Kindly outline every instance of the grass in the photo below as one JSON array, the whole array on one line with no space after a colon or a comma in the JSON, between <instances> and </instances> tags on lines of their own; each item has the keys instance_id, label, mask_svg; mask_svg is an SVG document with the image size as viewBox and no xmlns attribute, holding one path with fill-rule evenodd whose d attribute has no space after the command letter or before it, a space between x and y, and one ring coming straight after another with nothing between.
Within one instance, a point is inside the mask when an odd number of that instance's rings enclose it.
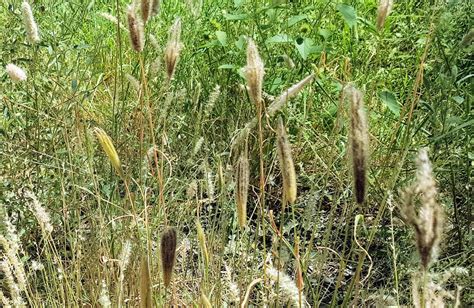
<instances>
[{"instance_id":1,"label":"grass","mask_svg":"<svg viewBox=\"0 0 474 308\"><path fill-rule=\"evenodd\" d=\"M473 27L470 1L396 1L382 28L377 31L377 2L373 0L356 1L244 1L162 1L160 13L146 22L144 51L136 52L130 43L125 1L36 1L31 7L40 32L40 42L28 41L19 1L3 0L0 13L1 68L13 63L26 71L27 81L14 82L4 69L0 74L0 165L1 169L0 204L0 300L3 306L61 307L92 306L114 307L211 306L385 306L470 305L474 301L471 279L471 224L472 110L472 46L465 37ZM415 182L419 149L427 147L436 181L437 199L445 218L438 258L421 266L419 253L417 209L407 220L405 188ZM349 84L361 91L368 126L370 155L361 179L367 189L356 198L352 176L350 105L343 92ZM264 65L263 85L246 90L247 38L252 38ZM282 177L281 163L292 159L297 186L295 203L288 199L288 180ZM175 230L177 239L167 241L174 251L162 252L163 235ZM277 143L281 138L291 153L279 158ZM304 79L306 84L293 96L285 91ZM123 28L100 15L105 11L120 20ZM430 204L422 197L414 199L417 208ZM167 44L171 36L183 44ZM163 269L170 284L163 281ZM175 33L180 22L181 34Z\"/></svg>"}]
</instances>

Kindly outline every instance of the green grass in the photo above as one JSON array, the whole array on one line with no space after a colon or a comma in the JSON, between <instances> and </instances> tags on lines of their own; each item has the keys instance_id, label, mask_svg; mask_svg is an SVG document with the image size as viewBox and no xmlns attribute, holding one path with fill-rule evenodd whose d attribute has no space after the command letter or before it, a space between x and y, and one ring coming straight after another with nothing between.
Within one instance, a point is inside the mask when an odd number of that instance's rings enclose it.
<instances>
[{"instance_id":1,"label":"green grass","mask_svg":"<svg viewBox=\"0 0 474 308\"><path fill-rule=\"evenodd\" d=\"M21 246L17 256L27 275L27 284L20 296L31 307L98 306L104 281L113 306L139 306L141 258L148 255L153 305L200 306L203 293L215 307L240 305L250 284L249 305L285 306L289 297L263 273L268 261L295 280L295 260L299 257L304 287L302 292L311 306L369 306L390 295L399 305L412 305L411 278L421 270L411 229L399 218L400 190L413 182L418 149L428 147L439 190L438 198L446 216L439 258L431 267L433 277L453 267L470 268L472 164L472 44L461 46L464 35L473 27L471 1L397 1L381 32L376 30L377 0L352 1L260 1L254 0L204 1L201 11L187 5L198 1L163 1L160 14L146 24L146 46L141 55L132 50L127 32L99 15L106 11L126 23L126 1L36 1L32 6L42 40L36 47L27 42L19 1L2 0L0 11L0 67L13 63L23 68L28 76L27 82L13 83L3 68L0 72L0 200L1 234L14 244L7 220L13 224ZM265 66L264 91L273 97L314 72L316 78L278 112L285 123L296 169L298 189L297 201L282 212L282 182L276 147L277 117L262 116L262 129L253 128L249 135L250 182L246 229L239 229L236 212L234 170L239 154L231 144L240 131L258 112L245 90L244 67L246 63L247 36L254 39ZM363 92L370 133L370 152L367 199L362 205L355 204L348 151L349 107L341 91L350 82ZM178 233L177 258L170 290L163 288L159 245L162 231L172 225ZM167 84L163 55L170 27L179 15L182 23L182 50L173 80ZM122 164L123 176L118 176L99 144L93 130L100 126L112 139ZM50 235L35 218L27 191L31 191L49 213L54 230ZM461 302L466 306L473 302L472 281L461 275L450 280L445 289L452 291L462 285ZM132 245L130 263L124 270L118 258L127 239ZM5 273L0 270L0 289L7 298L13 297ZM131 74L141 83L140 95L124 75ZM265 169L265 191L260 190L260 161ZM198 243L197 221L202 225L206 244ZM235 303L228 280L234 282L240 292ZM221 92L212 106L208 100L218 84ZM161 59L158 73L152 74L151 65ZM155 145L156 149L148 160L145 152ZM45 268L36 271L33 262L40 262ZM154 34L159 46L154 47L149 36ZM196 145L202 137L202 146L195 152ZM3 261L8 248L0 250ZM295 252L296 240L299 244L299 256Z\"/></svg>"}]
</instances>

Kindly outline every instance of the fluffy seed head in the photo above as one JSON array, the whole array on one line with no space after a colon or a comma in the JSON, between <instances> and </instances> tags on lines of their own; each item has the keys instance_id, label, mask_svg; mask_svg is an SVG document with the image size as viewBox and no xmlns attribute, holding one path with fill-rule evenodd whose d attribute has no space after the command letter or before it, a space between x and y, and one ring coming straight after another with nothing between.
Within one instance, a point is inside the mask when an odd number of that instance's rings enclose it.
<instances>
[{"instance_id":1,"label":"fluffy seed head","mask_svg":"<svg viewBox=\"0 0 474 308\"><path fill-rule=\"evenodd\" d=\"M145 24L148 20L150 16L151 10L151 4L149 0L141 0L141 9L142 19Z\"/></svg>"},{"instance_id":2,"label":"fluffy seed head","mask_svg":"<svg viewBox=\"0 0 474 308\"><path fill-rule=\"evenodd\" d=\"M99 300L100 305L104 308L110 308L112 305L109 295L107 286L104 279L103 281L102 279L102 284L101 291L100 295Z\"/></svg>"},{"instance_id":3,"label":"fluffy seed head","mask_svg":"<svg viewBox=\"0 0 474 308\"><path fill-rule=\"evenodd\" d=\"M169 82L174 75L177 63L179 59L180 52L182 48L182 43L180 42L181 28L181 19L178 17L173 24L170 29L169 34L169 38L165 49L164 58L168 80Z\"/></svg>"},{"instance_id":4,"label":"fluffy seed head","mask_svg":"<svg viewBox=\"0 0 474 308\"><path fill-rule=\"evenodd\" d=\"M21 6L21 9L23 17L23 21L26 29L28 40L33 44L39 43L40 42L40 38L39 34L38 27L34 19L34 18L30 4L26 1L24 1Z\"/></svg>"},{"instance_id":5,"label":"fluffy seed head","mask_svg":"<svg viewBox=\"0 0 474 308\"><path fill-rule=\"evenodd\" d=\"M352 86L348 86L345 90L345 95L348 99L350 103L350 115L351 119L350 132L350 155L352 159L352 163L354 186L356 196L356 200L360 205L364 202L366 194L366 184L367 180L366 177L369 151L368 128L362 96L362 93Z\"/></svg>"},{"instance_id":6,"label":"fluffy seed head","mask_svg":"<svg viewBox=\"0 0 474 308\"><path fill-rule=\"evenodd\" d=\"M129 31L130 39L133 49L137 52L142 52L144 47L144 34L143 23L136 15L134 6L130 5L127 9L127 18Z\"/></svg>"},{"instance_id":7,"label":"fluffy seed head","mask_svg":"<svg viewBox=\"0 0 474 308\"><path fill-rule=\"evenodd\" d=\"M385 21L387 17L390 13L392 9L393 4L393 0L380 0L379 3L377 11L377 18L376 22L377 30L379 30L379 31L383 28Z\"/></svg>"},{"instance_id":8,"label":"fluffy seed head","mask_svg":"<svg viewBox=\"0 0 474 308\"><path fill-rule=\"evenodd\" d=\"M420 256L422 268L425 270L429 267L430 263L436 256L442 233L443 220L443 214L441 206L437 203L437 187L432 172L431 164L426 149L420 150L417 162L417 179L415 183L404 191L402 195L403 205L401 211L403 219L414 228L417 247ZM421 207L417 215L414 204L416 195L420 196Z\"/></svg>"},{"instance_id":9,"label":"fluffy seed head","mask_svg":"<svg viewBox=\"0 0 474 308\"><path fill-rule=\"evenodd\" d=\"M241 153L237 163L236 172L236 194L237 212L238 222L240 227L244 228L246 224L247 214L247 206L249 183L249 176L250 172L249 169L248 150L247 139L245 145Z\"/></svg>"},{"instance_id":10,"label":"fluffy seed head","mask_svg":"<svg viewBox=\"0 0 474 308\"><path fill-rule=\"evenodd\" d=\"M96 127L94 131L101 146L104 151L108 157L112 165L116 171L119 175L119 176L123 176L123 172L120 160L115 148L110 137L109 137L105 131L100 128Z\"/></svg>"},{"instance_id":11,"label":"fluffy seed head","mask_svg":"<svg viewBox=\"0 0 474 308\"><path fill-rule=\"evenodd\" d=\"M151 11L153 16L157 15L159 13L160 9L160 0L152 0L151 7Z\"/></svg>"},{"instance_id":12,"label":"fluffy seed head","mask_svg":"<svg viewBox=\"0 0 474 308\"><path fill-rule=\"evenodd\" d=\"M165 287L169 287L171 281L173 269L175 263L175 259L177 242L177 234L174 228L170 227L165 230L162 234L161 239L161 257L163 273L163 278Z\"/></svg>"},{"instance_id":13,"label":"fluffy seed head","mask_svg":"<svg viewBox=\"0 0 474 308\"><path fill-rule=\"evenodd\" d=\"M143 308L151 308L152 306L151 282L150 274L148 257L145 255L141 257L140 274L140 307Z\"/></svg>"},{"instance_id":14,"label":"fluffy seed head","mask_svg":"<svg viewBox=\"0 0 474 308\"><path fill-rule=\"evenodd\" d=\"M30 191L25 191L25 195L26 197L31 199L30 207L32 211L36 217L42 229L45 233L45 234L49 234L53 231L53 227L51 223L50 215L49 214L46 210L41 204L34 193Z\"/></svg>"},{"instance_id":15,"label":"fluffy seed head","mask_svg":"<svg viewBox=\"0 0 474 308\"><path fill-rule=\"evenodd\" d=\"M9 76L12 80L12 81L17 82L25 81L27 78L27 76L25 72L19 67L13 64L9 64L7 65L6 66L6 70Z\"/></svg>"},{"instance_id":16,"label":"fluffy seed head","mask_svg":"<svg viewBox=\"0 0 474 308\"><path fill-rule=\"evenodd\" d=\"M292 279L292 278L285 273L278 270L270 265L266 270L268 277L274 282L279 282L279 286L282 294L286 295L283 299L287 302L289 302L296 307L304 307L308 307L305 296L301 293L296 284ZM301 306L300 305L300 296L301 298Z\"/></svg>"},{"instance_id":17,"label":"fluffy seed head","mask_svg":"<svg viewBox=\"0 0 474 308\"><path fill-rule=\"evenodd\" d=\"M277 127L277 150L283 181L283 192L285 200L292 204L296 201L297 193L296 174L293 160L291 152L291 146L286 133L286 129L283 123L283 120L279 116Z\"/></svg>"},{"instance_id":18,"label":"fluffy seed head","mask_svg":"<svg viewBox=\"0 0 474 308\"><path fill-rule=\"evenodd\" d=\"M258 104L261 102L262 96L262 92L264 72L264 66L262 61L259 55L258 50L253 40L249 38L247 49L247 64L245 68L245 74L248 86L249 95L253 103Z\"/></svg>"}]
</instances>

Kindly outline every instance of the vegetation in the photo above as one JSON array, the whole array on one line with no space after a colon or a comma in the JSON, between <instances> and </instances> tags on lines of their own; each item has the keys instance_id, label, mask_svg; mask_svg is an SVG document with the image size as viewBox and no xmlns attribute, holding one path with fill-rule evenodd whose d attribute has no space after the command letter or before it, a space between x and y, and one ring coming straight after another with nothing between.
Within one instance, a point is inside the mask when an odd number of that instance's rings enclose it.
<instances>
[{"instance_id":1,"label":"vegetation","mask_svg":"<svg viewBox=\"0 0 474 308\"><path fill-rule=\"evenodd\" d=\"M408 1L254 0L212 1L50 1L4 1L1 9L0 84L0 170L0 307L50 307L277 306L314 307L365 306L466 307L474 303L471 245L472 147L473 47L472 2L459 0Z\"/></svg>"}]
</instances>

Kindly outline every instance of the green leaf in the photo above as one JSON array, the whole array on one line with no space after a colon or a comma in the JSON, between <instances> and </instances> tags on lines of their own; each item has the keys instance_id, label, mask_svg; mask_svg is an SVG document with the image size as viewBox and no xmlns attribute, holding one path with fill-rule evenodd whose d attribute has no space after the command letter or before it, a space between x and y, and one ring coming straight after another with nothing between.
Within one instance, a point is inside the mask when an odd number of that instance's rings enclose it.
<instances>
[{"instance_id":1,"label":"green leaf","mask_svg":"<svg viewBox=\"0 0 474 308\"><path fill-rule=\"evenodd\" d=\"M295 41L295 45L299 53L304 60L306 60L310 54L322 51L322 47L314 45L314 43L312 39L307 38L303 39L300 38Z\"/></svg>"},{"instance_id":2,"label":"green leaf","mask_svg":"<svg viewBox=\"0 0 474 308\"><path fill-rule=\"evenodd\" d=\"M286 43L291 42L294 40L287 35L285 34L278 34L274 36L269 38L266 40L266 44L281 43Z\"/></svg>"},{"instance_id":3,"label":"green leaf","mask_svg":"<svg viewBox=\"0 0 474 308\"><path fill-rule=\"evenodd\" d=\"M246 37L244 35L240 35L239 38L240 39L235 42L236 47L240 50L243 50L244 46L246 42Z\"/></svg>"},{"instance_id":4,"label":"green leaf","mask_svg":"<svg viewBox=\"0 0 474 308\"><path fill-rule=\"evenodd\" d=\"M332 32L331 31L327 29L321 28L321 30L320 28L318 32L326 41L332 34Z\"/></svg>"},{"instance_id":5,"label":"green leaf","mask_svg":"<svg viewBox=\"0 0 474 308\"><path fill-rule=\"evenodd\" d=\"M293 16L288 19L288 26L290 27L294 25L299 22L308 18L308 15L306 14L303 14L299 15Z\"/></svg>"},{"instance_id":6,"label":"green leaf","mask_svg":"<svg viewBox=\"0 0 474 308\"><path fill-rule=\"evenodd\" d=\"M234 5L237 9L238 8L246 1L244 0L234 0Z\"/></svg>"},{"instance_id":7,"label":"green leaf","mask_svg":"<svg viewBox=\"0 0 474 308\"><path fill-rule=\"evenodd\" d=\"M216 34L217 40L219 41L222 46L227 46L227 36L226 32L221 31L217 31L215 32Z\"/></svg>"},{"instance_id":8,"label":"green leaf","mask_svg":"<svg viewBox=\"0 0 474 308\"><path fill-rule=\"evenodd\" d=\"M217 68L220 69L232 69L236 68L236 66L231 64L225 64L221 65Z\"/></svg>"},{"instance_id":9,"label":"green leaf","mask_svg":"<svg viewBox=\"0 0 474 308\"><path fill-rule=\"evenodd\" d=\"M248 18L248 14L224 14L224 18L227 20L244 20Z\"/></svg>"},{"instance_id":10,"label":"green leaf","mask_svg":"<svg viewBox=\"0 0 474 308\"><path fill-rule=\"evenodd\" d=\"M341 14L343 18L348 25L351 28L356 25L357 21L357 15L355 10L352 6L344 4L339 4L337 8L338 8L338 10Z\"/></svg>"},{"instance_id":11,"label":"green leaf","mask_svg":"<svg viewBox=\"0 0 474 308\"><path fill-rule=\"evenodd\" d=\"M397 99L394 93L390 92L391 91L384 90L379 93L379 97L384 104L389 108L391 112L397 116L401 115L400 114L400 109L401 109L400 105L397 101Z\"/></svg>"}]
</instances>

